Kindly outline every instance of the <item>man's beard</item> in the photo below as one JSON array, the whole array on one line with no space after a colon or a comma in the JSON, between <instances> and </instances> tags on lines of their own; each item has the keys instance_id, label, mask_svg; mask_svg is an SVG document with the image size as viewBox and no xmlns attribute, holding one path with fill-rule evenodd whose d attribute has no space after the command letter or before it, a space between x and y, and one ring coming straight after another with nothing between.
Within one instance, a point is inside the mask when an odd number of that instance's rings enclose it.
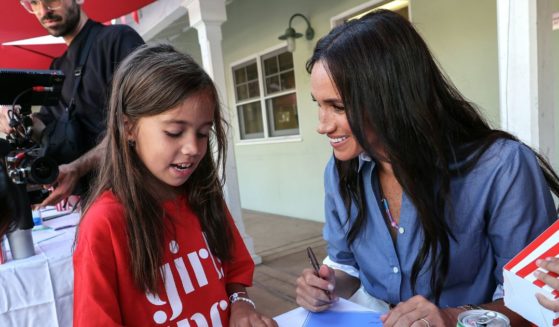
<instances>
[{"instance_id":1,"label":"man's beard","mask_svg":"<svg viewBox=\"0 0 559 327\"><path fill-rule=\"evenodd\" d=\"M77 27L79 23L81 14L79 7L74 0L72 6L68 9L65 22L54 29L45 27L49 33L53 36L58 37L63 37L69 35L73 33ZM62 17L51 12L47 12L47 13L41 20L41 21L49 19L50 20L62 20Z\"/></svg>"}]
</instances>

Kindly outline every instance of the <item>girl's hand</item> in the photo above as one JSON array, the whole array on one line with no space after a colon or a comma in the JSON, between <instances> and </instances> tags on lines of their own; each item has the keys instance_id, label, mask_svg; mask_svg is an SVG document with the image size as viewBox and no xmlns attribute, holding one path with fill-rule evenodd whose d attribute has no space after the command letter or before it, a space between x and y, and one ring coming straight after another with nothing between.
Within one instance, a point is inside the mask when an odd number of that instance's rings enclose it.
<instances>
[{"instance_id":1,"label":"girl's hand","mask_svg":"<svg viewBox=\"0 0 559 327\"><path fill-rule=\"evenodd\" d=\"M547 258L544 260L537 260L536 264L540 267L547 270L552 273L559 273L559 259L554 257L552 258ZM559 312L559 300L552 300L548 298L542 294L536 294L537 299L540 304L544 307L555 312ZM540 280L544 282L551 287L559 291L559 279L548 274L540 271L536 271L535 276Z\"/></svg>"},{"instance_id":2,"label":"girl's hand","mask_svg":"<svg viewBox=\"0 0 559 327\"><path fill-rule=\"evenodd\" d=\"M334 270L325 265L321 265L319 272L319 276L318 277L312 268L304 269L301 276L297 279L296 298L296 303L310 311L317 312L323 311L329 308L333 303L337 301L337 296L333 293L336 283Z\"/></svg>"},{"instance_id":3,"label":"girl's hand","mask_svg":"<svg viewBox=\"0 0 559 327\"><path fill-rule=\"evenodd\" d=\"M251 304L243 301L238 301L231 305L231 313L229 327L278 327L277 323L272 319L259 314Z\"/></svg>"},{"instance_id":4,"label":"girl's hand","mask_svg":"<svg viewBox=\"0 0 559 327\"><path fill-rule=\"evenodd\" d=\"M394 326L415 327L448 326L452 326L456 325L456 319L448 315L428 300L421 296L417 295L404 302L399 303L397 306L381 317L381 321L383 322L383 326L388 327Z\"/></svg>"}]
</instances>

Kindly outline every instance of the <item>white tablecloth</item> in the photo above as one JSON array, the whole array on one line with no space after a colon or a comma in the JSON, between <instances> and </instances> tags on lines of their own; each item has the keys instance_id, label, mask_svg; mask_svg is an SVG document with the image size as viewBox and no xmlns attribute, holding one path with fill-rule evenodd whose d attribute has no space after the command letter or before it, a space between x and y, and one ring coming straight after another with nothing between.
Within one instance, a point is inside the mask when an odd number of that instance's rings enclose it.
<instances>
[{"instance_id":1,"label":"white tablecloth","mask_svg":"<svg viewBox=\"0 0 559 327\"><path fill-rule=\"evenodd\" d=\"M63 327L72 326L73 287L72 247L75 234L75 226L58 230L50 229L33 231L36 255L28 258L17 260L12 260L0 265L0 326L48 326ZM54 228L58 227L75 225L79 217L77 213L72 215L49 220L43 224Z\"/></svg>"}]
</instances>

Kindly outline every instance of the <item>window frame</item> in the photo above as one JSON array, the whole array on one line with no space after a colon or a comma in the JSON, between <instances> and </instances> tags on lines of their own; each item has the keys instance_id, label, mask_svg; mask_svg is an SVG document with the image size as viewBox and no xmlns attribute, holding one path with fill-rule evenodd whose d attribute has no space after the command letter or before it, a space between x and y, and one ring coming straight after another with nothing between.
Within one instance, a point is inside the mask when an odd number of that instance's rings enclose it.
<instances>
[{"instance_id":1,"label":"window frame","mask_svg":"<svg viewBox=\"0 0 559 327\"><path fill-rule=\"evenodd\" d=\"M270 110L267 106L267 101L271 99L291 94L295 94L297 99L297 87L295 63L293 65L293 74L295 81L295 88L289 90L279 91L270 95L266 94L263 62L264 58L268 58L273 56L277 56L285 50L287 53L287 48L284 42L252 54L244 58L231 63L229 67L232 95L231 99L233 103L232 117L235 121L235 135L236 145L261 144L291 142L298 142L302 140L300 115L298 115L298 133L294 135L285 135L271 136L269 128L270 120ZM258 78L259 92L259 97L246 99L241 101L237 101L235 78L235 70L256 61ZM242 132L241 128L244 123L238 109L239 106L247 104L259 101L262 114L263 132L263 137L243 139L241 137ZM298 99L296 100L297 109L297 113L299 113ZM294 62L296 60L292 54Z\"/></svg>"}]
</instances>

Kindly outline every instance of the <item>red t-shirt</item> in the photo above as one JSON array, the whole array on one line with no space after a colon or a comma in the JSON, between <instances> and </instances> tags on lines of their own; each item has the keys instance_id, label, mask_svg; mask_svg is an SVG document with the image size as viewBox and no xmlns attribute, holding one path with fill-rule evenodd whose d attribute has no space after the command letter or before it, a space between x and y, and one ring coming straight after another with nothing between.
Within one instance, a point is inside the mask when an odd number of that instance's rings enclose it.
<instances>
[{"instance_id":1,"label":"red t-shirt","mask_svg":"<svg viewBox=\"0 0 559 327\"><path fill-rule=\"evenodd\" d=\"M223 264L210 251L196 215L187 204L184 197L180 201L164 203L166 216L170 218L165 220L165 247L162 264L160 270L165 282L161 282L162 294L156 295L146 293L134 285L129 265L129 255L123 207L111 192L104 192L90 208L80 224L75 252L73 257L74 271L74 326L113 326L117 325L140 326L156 325L173 326L228 326L230 307L226 291L226 284L235 283L251 286L254 264L228 212L228 218L233 230L233 239L232 260Z\"/></svg>"}]
</instances>

